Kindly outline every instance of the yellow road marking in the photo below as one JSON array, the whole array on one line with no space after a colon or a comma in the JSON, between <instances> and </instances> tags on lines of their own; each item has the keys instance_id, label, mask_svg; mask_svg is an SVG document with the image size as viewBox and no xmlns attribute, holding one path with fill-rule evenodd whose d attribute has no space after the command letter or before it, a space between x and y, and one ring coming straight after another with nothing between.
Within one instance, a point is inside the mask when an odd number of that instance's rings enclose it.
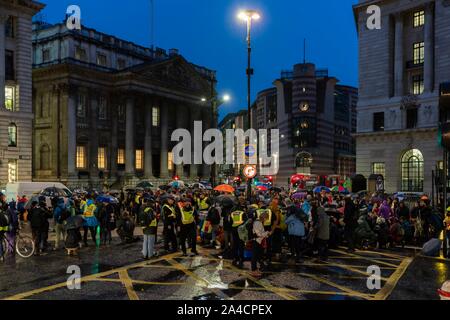
<instances>
[{"instance_id":1,"label":"yellow road marking","mask_svg":"<svg viewBox=\"0 0 450 320\"><path fill-rule=\"evenodd\" d=\"M134 284L152 285L169 286L176 286L187 285L187 283L185 282L157 282L147 281L137 280L131 279L131 282ZM100 278L90 280L86 282L113 282L122 283L122 280L120 279Z\"/></svg>"},{"instance_id":2,"label":"yellow road marking","mask_svg":"<svg viewBox=\"0 0 450 320\"><path fill-rule=\"evenodd\" d=\"M379 251L373 251L369 250L365 251L366 250L356 250L356 253L365 253L375 255L380 255L395 258L402 260L406 257L404 256L392 253L383 252ZM340 247L342 251L341 252L346 249L344 247ZM349 254L348 253L344 251L343 253L345 254ZM333 249L329 251L337 250L338 249Z\"/></svg>"},{"instance_id":3,"label":"yellow road marking","mask_svg":"<svg viewBox=\"0 0 450 320\"><path fill-rule=\"evenodd\" d=\"M405 258L402 262L399 267L389 279L382 289L378 291L374 298L374 300L386 300L390 295L396 286L401 277L402 277L413 260L412 258Z\"/></svg>"},{"instance_id":4,"label":"yellow road marking","mask_svg":"<svg viewBox=\"0 0 450 320\"><path fill-rule=\"evenodd\" d=\"M339 265L337 265L338 268L342 268L353 272L356 273L363 275L367 277L369 277L368 273L357 269L356 268L360 266L353 267L355 266ZM380 276L380 279L384 281L387 281L388 279ZM369 266L363 266L367 271L367 268ZM395 269L397 268L393 268L391 269ZM383 269L385 269L384 267Z\"/></svg>"},{"instance_id":5,"label":"yellow road marking","mask_svg":"<svg viewBox=\"0 0 450 320\"><path fill-rule=\"evenodd\" d=\"M399 266L397 265L383 261L382 261L375 259L374 259L360 255L354 254L339 250L334 250L334 249L330 251L337 252L343 254L345 254L352 257L361 257L361 259L368 260L376 263L385 265L396 268Z\"/></svg>"},{"instance_id":6,"label":"yellow road marking","mask_svg":"<svg viewBox=\"0 0 450 320\"><path fill-rule=\"evenodd\" d=\"M203 285L208 286L211 284L206 280L198 276L198 275L191 271L183 265L180 263L172 259L168 259L167 261L173 266L177 269L181 271L187 275L193 278L198 281L203 283Z\"/></svg>"},{"instance_id":7,"label":"yellow road marking","mask_svg":"<svg viewBox=\"0 0 450 320\"><path fill-rule=\"evenodd\" d=\"M132 281L128 274L127 270L121 270L119 273L119 277L126 289L128 296L130 300L139 300L139 298L134 289Z\"/></svg>"}]
</instances>

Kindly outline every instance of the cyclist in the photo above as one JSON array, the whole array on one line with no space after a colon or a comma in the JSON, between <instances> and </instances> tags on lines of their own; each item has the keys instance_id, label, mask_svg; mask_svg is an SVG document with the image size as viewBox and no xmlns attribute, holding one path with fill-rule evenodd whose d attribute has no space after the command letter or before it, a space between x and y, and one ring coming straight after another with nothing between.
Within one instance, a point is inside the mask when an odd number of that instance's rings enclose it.
<instances>
[{"instance_id":1,"label":"cyclist","mask_svg":"<svg viewBox=\"0 0 450 320\"><path fill-rule=\"evenodd\" d=\"M1 193L0 194L0 261L3 261L4 251L7 248L3 248L3 239L5 235L5 232L8 231L9 221L8 217L6 213L7 207L5 196Z\"/></svg>"},{"instance_id":2,"label":"cyclist","mask_svg":"<svg viewBox=\"0 0 450 320\"><path fill-rule=\"evenodd\" d=\"M9 227L6 233L6 236L9 244L7 250L7 252L13 254L14 252L14 246L16 238L16 234L19 227L18 213L16 209L16 203L13 201L9 203L9 207L6 211L6 214L8 218L9 222Z\"/></svg>"}]
</instances>

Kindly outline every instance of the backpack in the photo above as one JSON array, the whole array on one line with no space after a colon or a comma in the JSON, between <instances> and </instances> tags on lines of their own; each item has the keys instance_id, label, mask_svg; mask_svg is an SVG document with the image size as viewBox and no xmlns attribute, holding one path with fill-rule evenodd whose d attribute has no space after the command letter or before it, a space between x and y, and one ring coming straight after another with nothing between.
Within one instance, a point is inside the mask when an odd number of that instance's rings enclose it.
<instances>
[{"instance_id":1,"label":"backpack","mask_svg":"<svg viewBox=\"0 0 450 320\"><path fill-rule=\"evenodd\" d=\"M0 210L0 227L8 227L10 225L10 221L9 217L4 210Z\"/></svg>"},{"instance_id":2,"label":"backpack","mask_svg":"<svg viewBox=\"0 0 450 320\"><path fill-rule=\"evenodd\" d=\"M249 220L246 221L246 222L237 228L238 233L240 240L242 240L245 244L249 239L249 232L248 228Z\"/></svg>"}]
</instances>

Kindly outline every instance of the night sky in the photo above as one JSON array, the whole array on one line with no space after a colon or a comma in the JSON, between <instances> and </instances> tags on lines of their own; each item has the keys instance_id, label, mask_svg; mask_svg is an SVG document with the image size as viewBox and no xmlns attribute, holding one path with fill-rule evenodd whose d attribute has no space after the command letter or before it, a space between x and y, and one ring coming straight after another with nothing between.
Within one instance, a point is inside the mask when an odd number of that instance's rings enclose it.
<instances>
[{"instance_id":1,"label":"night sky","mask_svg":"<svg viewBox=\"0 0 450 320\"><path fill-rule=\"evenodd\" d=\"M303 62L303 39L307 38L307 61L315 63L318 68L328 67L330 75L337 77L342 84L357 86L358 81L357 64L357 35L351 6L358 0L154 0L155 13L154 44L164 49L178 48L181 54L191 62L216 70L218 74L218 88L219 94L229 93L233 100L220 108L221 119L227 113L246 108L246 32L245 23L237 19L237 12L242 8L258 9L262 17L253 27L253 65L255 72L253 83L252 96L255 97L258 91L271 87L274 80L280 76L280 70L291 69L293 64ZM151 19L150 0L130 0L126 1L112 0L40 0L48 6L42 12L41 17L46 21L52 23L61 22L64 18L67 5L78 4L82 12L82 23L99 31L109 34L146 46L151 46Z\"/></svg>"}]
</instances>

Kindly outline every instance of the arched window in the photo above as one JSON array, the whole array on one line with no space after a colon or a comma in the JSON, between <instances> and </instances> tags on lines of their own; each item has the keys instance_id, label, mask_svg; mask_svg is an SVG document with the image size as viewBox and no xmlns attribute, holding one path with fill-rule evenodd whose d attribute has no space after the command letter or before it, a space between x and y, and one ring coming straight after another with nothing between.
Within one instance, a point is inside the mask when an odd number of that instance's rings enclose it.
<instances>
[{"instance_id":1,"label":"arched window","mask_svg":"<svg viewBox=\"0 0 450 320\"><path fill-rule=\"evenodd\" d=\"M296 162L297 173L301 173L310 174L313 159L311 154L306 152L302 152L298 154L297 154L295 162Z\"/></svg>"},{"instance_id":2,"label":"arched window","mask_svg":"<svg viewBox=\"0 0 450 320\"><path fill-rule=\"evenodd\" d=\"M416 149L412 149L405 152L401 159L402 191L415 192L423 192L424 176L424 159L422 153Z\"/></svg>"},{"instance_id":3,"label":"arched window","mask_svg":"<svg viewBox=\"0 0 450 320\"><path fill-rule=\"evenodd\" d=\"M10 123L8 127L8 146L11 147L17 147L17 127L14 123Z\"/></svg>"},{"instance_id":4,"label":"arched window","mask_svg":"<svg viewBox=\"0 0 450 320\"><path fill-rule=\"evenodd\" d=\"M48 145L46 144L45 144L41 146L40 151L40 169L43 170L50 170L50 149Z\"/></svg>"}]
</instances>

